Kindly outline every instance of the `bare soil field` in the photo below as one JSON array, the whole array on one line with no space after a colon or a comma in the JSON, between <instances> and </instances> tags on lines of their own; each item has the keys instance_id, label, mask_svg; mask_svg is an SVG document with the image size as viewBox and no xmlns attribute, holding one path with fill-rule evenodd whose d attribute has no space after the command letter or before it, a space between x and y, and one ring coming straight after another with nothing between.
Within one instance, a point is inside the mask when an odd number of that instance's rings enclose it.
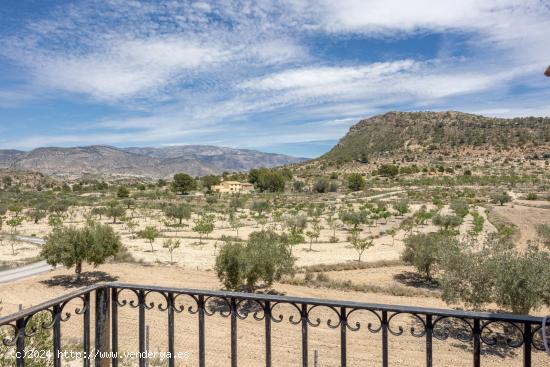
<instances>
[{"instance_id":1,"label":"bare soil field","mask_svg":"<svg viewBox=\"0 0 550 367\"><path fill-rule=\"evenodd\" d=\"M529 241L533 241L537 238L536 226L539 224L550 224L550 209L543 204L538 207L527 201L516 201L513 206L509 204L505 206L494 206L493 211L498 215L504 218L518 227L520 236L519 239L518 244L524 248Z\"/></svg>"},{"instance_id":2,"label":"bare soil field","mask_svg":"<svg viewBox=\"0 0 550 367\"><path fill-rule=\"evenodd\" d=\"M121 236L124 244L134 258L139 261L152 264L168 264L172 262L169 251L162 247L165 238L178 238L181 242L180 247L173 252L173 263L190 269L207 270L213 268L216 255L224 241L220 239L224 236L237 236L237 232L224 220L216 220L215 229L208 237L199 238L198 234L189 229L192 225L192 220L184 222L184 227L180 229L168 227L159 219L136 216L134 220L138 225L131 233L124 223L113 223L105 218L101 222L111 225ZM304 243L294 246L293 251L297 266L337 263L356 260L358 255L348 240L349 232L344 226L335 231L338 242L331 242L333 232L324 219L320 236L312 242L311 249L308 238ZM369 262L398 260L403 249L403 239L406 235L405 231L399 229L400 223L412 214L408 214L402 217L393 217L385 221L381 220L374 224L363 227L362 236L373 236L374 246L363 253L362 260ZM0 259L7 263L22 263L39 256L40 246L19 241L13 243L6 234L0 247ZM18 229L18 234L43 238L52 230L43 219L37 224L27 221ZM153 226L161 230L161 235L151 244L146 240L139 237L135 234L147 226ZM245 240L252 232L262 230L261 226L249 219L244 221L244 226L238 229L238 237ZM82 226L85 221L83 211L73 211L66 225ZM466 235L472 224L472 217L468 214L459 229L462 236ZM415 232L435 232L437 227L430 223L416 227ZM282 230L280 225L271 221L265 225L278 231ZM484 233L494 232L495 228L486 220ZM417 211L422 205L411 204L411 213ZM484 207L476 207L477 211L486 218ZM393 239L387 232L394 228L397 232ZM449 212L448 206L440 210L444 214ZM429 210L433 209L433 205L425 205ZM155 214L160 217L160 212Z\"/></svg>"}]
</instances>

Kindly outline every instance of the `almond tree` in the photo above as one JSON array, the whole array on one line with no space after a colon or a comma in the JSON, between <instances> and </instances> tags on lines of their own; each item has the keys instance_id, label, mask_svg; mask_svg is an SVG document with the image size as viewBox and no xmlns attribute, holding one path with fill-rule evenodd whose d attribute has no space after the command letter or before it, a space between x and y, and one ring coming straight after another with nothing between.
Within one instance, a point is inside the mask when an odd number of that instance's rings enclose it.
<instances>
[{"instance_id":1,"label":"almond tree","mask_svg":"<svg viewBox=\"0 0 550 367\"><path fill-rule=\"evenodd\" d=\"M214 216L209 214L202 214L200 217L195 220L195 225L192 230L195 232L199 233L199 244L202 244L202 236L204 235L208 236L213 231L215 227L214 222Z\"/></svg>"},{"instance_id":2,"label":"almond tree","mask_svg":"<svg viewBox=\"0 0 550 367\"><path fill-rule=\"evenodd\" d=\"M313 240L317 240L320 236L321 230L322 228L320 224L319 220L315 220L311 223L313 223L312 229L310 231L306 231L306 236L308 236L310 240L309 252L310 251L312 251L312 246Z\"/></svg>"},{"instance_id":3,"label":"almond tree","mask_svg":"<svg viewBox=\"0 0 550 367\"><path fill-rule=\"evenodd\" d=\"M332 214L326 218L326 221L329 226L333 231L333 235L331 239L332 242L337 242L338 240L338 238L336 236L336 230L341 227L342 224L341 223L339 219Z\"/></svg>"},{"instance_id":4,"label":"almond tree","mask_svg":"<svg viewBox=\"0 0 550 367\"><path fill-rule=\"evenodd\" d=\"M236 212L232 212L230 213L229 222L232 229L236 230L236 235L238 238L239 234L239 227L240 229L243 225L243 224L235 213Z\"/></svg>"},{"instance_id":5,"label":"almond tree","mask_svg":"<svg viewBox=\"0 0 550 367\"><path fill-rule=\"evenodd\" d=\"M181 243L180 240L178 240L170 238L171 239L166 239L163 243L163 248L165 248L169 251L171 260L171 263L173 263L173 251L178 248L179 248Z\"/></svg>"},{"instance_id":6,"label":"almond tree","mask_svg":"<svg viewBox=\"0 0 550 367\"><path fill-rule=\"evenodd\" d=\"M369 238L361 239L358 234L357 232L352 235L351 244L358 254L358 262L361 262L361 258L364 252L365 251L369 248L373 246L374 244L373 240Z\"/></svg>"},{"instance_id":7,"label":"almond tree","mask_svg":"<svg viewBox=\"0 0 550 367\"><path fill-rule=\"evenodd\" d=\"M151 252L154 252L153 244L155 240L160 234L160 232L153 226L147 226L144 230L139 233L140 237L145 239L148 240L151 247Z\"/></svg>"}]
</instances>

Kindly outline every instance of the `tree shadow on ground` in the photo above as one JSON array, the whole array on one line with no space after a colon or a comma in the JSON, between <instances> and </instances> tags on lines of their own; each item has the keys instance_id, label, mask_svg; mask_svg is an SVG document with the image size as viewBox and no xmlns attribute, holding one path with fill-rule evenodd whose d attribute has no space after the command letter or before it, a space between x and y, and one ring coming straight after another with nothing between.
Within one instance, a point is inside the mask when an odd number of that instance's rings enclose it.
<instances>
[{"instance_id":1,"label":"tree shadow on ground","mask_svg":"<svg viewBox=\"0 0 550 367\"><path fill-rule=\"evenodd\" d=\"M431 290L435 290L439 288L438 282L434 280L429 280L424 277L420 274L415 272L402 272L393 276L394 280L404 285L413 287L417 288L421 288Z\"/></svg>"},{"instance_id":2,"label":"tree shadow on ground","mask_svg":"<svg viewBox=\"0 0 550 367\"><path fill-rule=\"evenodd\" d=\"M110 282L118 280L118 276L113 276L105 272L101 271L93 271L89 272L83 272L80 277L76 277L76 275L58 275L54 276L50 279L44 280L40 283L50 286L58 286L66 288L78 288L95 284L101 282Z\"/></svg>"}]
</instances>

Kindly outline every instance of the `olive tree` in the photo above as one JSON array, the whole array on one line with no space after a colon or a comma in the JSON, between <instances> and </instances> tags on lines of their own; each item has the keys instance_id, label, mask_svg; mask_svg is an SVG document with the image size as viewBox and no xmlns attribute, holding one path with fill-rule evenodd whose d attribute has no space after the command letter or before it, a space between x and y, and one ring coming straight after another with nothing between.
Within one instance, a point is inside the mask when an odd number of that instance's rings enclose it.
<instances>
[{"instance_id":1,"label":"olive tree","mask_svg":"<svg viewBox=\"0 0 550 367\"><path fill-rule=\"evenodd\" d=\"M424 274L427 280L432 280L433 275L437 268L443 255L457 247L456 240L444 232L437 232L435 233L421 233L408 236L404 239L405 248L402 254L402 260L406 263L414 266L419 272Z\"/></svg>"},{"instance_id":2,"label":"olive tree","mask_svg":"<svg viewBox=\"0 0 550 367\"><path fill-rule=\"evenodd\" d=\"M544 305L550 305L550 255L545 251L540 250L536 245L531 244L526 251L518 251L508 242L504 242L497 236L489 238L487 244L479 251L465 243L461 244L459 251L451 252L444 259L442 263L442 274L440 283L443 291L442 298L449 304L461 302L475 309L482 309L483 306L491 303L517 314L528 314L531 310L535 310Z\"/></svg>"},{"instance_id":3,"label":"olive tree","mask_svg":"<svg viewBox=\"0 0 550 367\"><path fill-rule=\"evenodd\" d=\"M182 225L182 221L185 219L190 219L192 214L192 211L190 206L186 204L181 204L177 205L171 205L165 208L164 212L167 217L170 218L177 219L180 226Z\"/></svg>"},{"instance_id":4,"label":"olive tree","mask_svg":"<svg viewBox=\"0 0 550 367\"><path fill-rule=\"evenodd\" d=\"M54 227L50 235L47 236L46 243L42 248L41 255L49 264L54 266L61 264L69 268L74 266L78 278L82 271L82 264L86 262L93 265L94 267L103 263L110 257L116 255L121 247L121 242L119 237L110 226L93 222L89 222L82 228L78 228L70 226L60 226Z\"/></svg>"},{"instance_id":5,"label":"olive tree","mask_svg":"<svg viewBox=\"0 0 550 367\"><path fill-rule=\"evenodd\" d=\"M106 211L106 215L111 218L113 219L113 224L117 223L117 218L123 217L124 216L126 212L126 208L123 206L117 201L112 201L107 204Z\"/></svg>"},{"instance_id":6,"label":"olive tree","mask_svg":"<svg viewBox=\"0 0 550 367\"><path fill-rule=\"evenodd\" d=\"M251 233L247 242L229 242L222 246L216 260L215 269L218 277L227 289L238 289L244 285L247 291L252 291L259 281L263 281L264 285L268 287L272 285L274 281L281 279L282 275L292 274L294 267L294 259L289 250L287 236L278 234L270 230Z\"/></svg>"},{"instance_id":7,"label":"olive tree","mask_svg":"<svg viewBox=\"0 0 550 367\"><path fill-rule=\"evenodd\" d=\"M511 197L508 193L504 192L500 192L496 193L492 193L491 197L493 203L497 203L501 206L502 206L506 203L511 202L512 198Z\"/></svg>"}]
</instances>

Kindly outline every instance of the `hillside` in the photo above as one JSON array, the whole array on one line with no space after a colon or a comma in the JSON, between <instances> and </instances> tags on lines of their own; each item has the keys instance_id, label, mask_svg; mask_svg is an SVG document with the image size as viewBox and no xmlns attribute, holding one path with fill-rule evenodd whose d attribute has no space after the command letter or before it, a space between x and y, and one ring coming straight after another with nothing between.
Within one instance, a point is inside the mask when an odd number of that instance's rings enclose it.
<instances>
[{"instance_id":1,"label":"hillside","mask_svg":"<svg viewBox=\"0 0 550 367\"><path fill-rule=\"evenodd\" d=\"M208 146L176 146L161 148L119 148L98 145L94 146L67 148L50 147L46 148L38 148L28 152L13 150L0 150L0 168L5 168L38 172L52 176L75 178L85 175L91 176L166 178L178 172L184 172L196 176L201 176L211 174L219 174L225 171L245 171L253 168L277 166L304 161L303 159L284 155L265 153L257 151Z\"/></svg>"},{"instance_id":2,"label":"hillside","mask_svg":"<svg viewBox=\"0 0 550 367\"><path fill-rule=\"evenodd\" d=\"M451 111L446 112L391 112L362 120L352 127L333 149L320 158L325 161L343 163L356 161L373 162L384 160L418 161L440 157L451 157L459 159L472 159L477 157L492 158L519 158L540 157L550 151L550 118L537 118L533 117L506 119L481 116Z\"/></svg>"}]
</instances>

